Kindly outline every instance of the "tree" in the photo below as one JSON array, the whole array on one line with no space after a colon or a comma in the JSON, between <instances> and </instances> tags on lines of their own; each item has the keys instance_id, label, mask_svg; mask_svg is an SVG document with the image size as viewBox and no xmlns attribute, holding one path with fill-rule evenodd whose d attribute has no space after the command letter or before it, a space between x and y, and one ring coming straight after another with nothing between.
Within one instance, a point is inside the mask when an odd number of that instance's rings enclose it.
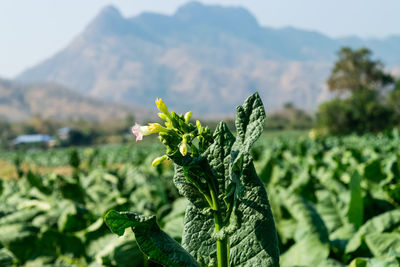
<instances>
[{"instance_id":1,"label":"tree","mask_svg":"<svg viewBox=\"0 0 400 267\"><path fill-rule=\"evenodd\" d=\"M389 94L388 97L388 106L392 109L393 113L392 112L393 122L394 124L400 126L400 79L398 79L394 88Z\"/></svg>"},{"instance_id":2,"label":"tree","mask_svg":"<svg viewBox=\"0 0 400 267\"><path fill-rule=\"evenodd\" d=\"M335 92L344 93L342 92L355 93L368 89L373 90L378 90L388 85L393 84L394 81L392 76L384 72L384 65L378 60L371 59L372 53L368 48L361 48L357 50L353 50L348 47L343 47L338 53L338 59L335 64L331 74L327 82L330 91Z\"/></svg>"},{"instance_id":3,"label":"tree","mask_svg":"<svg viewBox=\"0 0 400 267\"><path fill-rule=\"evenodd\" d=\"M366 48L355 50L344 46L338 53L338 60L336 61L331 74L327 82L329 90L338 93L336 99L323 103L319 108L317 115L317 122L319 127L324 128L331 134L340 134L374 132L380 131L392 127L393 123L392 111L383 94L386 90L381 90L393 84L394 80L392 76L384 71L384 65L378 60L373 60L371 51Z\"/></svg>"}]
</instances>

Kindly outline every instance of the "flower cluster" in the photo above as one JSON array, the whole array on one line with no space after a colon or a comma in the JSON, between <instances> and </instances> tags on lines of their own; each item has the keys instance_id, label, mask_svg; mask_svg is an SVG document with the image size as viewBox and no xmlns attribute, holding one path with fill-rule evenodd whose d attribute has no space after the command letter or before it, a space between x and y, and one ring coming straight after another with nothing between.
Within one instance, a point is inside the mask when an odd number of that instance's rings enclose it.
<instances>
[{"instance_id":1,"label":"flower cluster","mask_svg":"<svg viewBox=\"0 0 400 267\"><path fill-rule=\"evenodd\" d=\"M164 122L165 127L158 123L150 123L146 126L142 126L136 123L132 128L132 132L136 137L136 141L142 140L144 136L156 133L158 133L161 141L166 146L166 155L156 158L151 165L155 166L172 156L178 156L182 157L189 156L197 156L204 152L208 146L212 143L212 137L210 129L207 127L202 127L200 121L196 121L196 125L191 124L190 120L192 116L192 112L187 112L185 115L177 114L172 110L170 113L165 103L160 99L156 99L156 105L160 112L158 115Z\"/></svg>"}]
</instances>

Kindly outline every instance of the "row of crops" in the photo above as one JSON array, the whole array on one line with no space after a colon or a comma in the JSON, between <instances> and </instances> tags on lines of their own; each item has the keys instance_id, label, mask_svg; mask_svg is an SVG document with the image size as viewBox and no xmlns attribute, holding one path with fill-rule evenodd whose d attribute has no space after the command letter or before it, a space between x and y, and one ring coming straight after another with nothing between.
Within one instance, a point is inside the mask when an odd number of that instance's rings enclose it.
<instances>
[{"instance_id":1,"label":"row of crops","mask_svg":"<svg viewBox=\"0 0 400 267\"><path fill-rule=\"evenodd\" d=\"M183 219L187 202L180 197L172 182L173 172L172 164L167 161L156 167L151 166L151 161L162 153L162 147L150 143L140 145L95 147L91 148L6 153L0 154L1 162L13 165L15 175L0 179L0 266L24 265L29 266L158 266L141 254L132 232L128 231L120 238L110 232L103 220L104 214L110 209L135 211L146 215L155 214L161 228L179 242L182 231ZM400 136L398 130L385 135L336 137L313 140L303 137L263 136L252 151L257 172L267 189L278 232L282 266L400 266Z\"/></svg>"}]
</instances>

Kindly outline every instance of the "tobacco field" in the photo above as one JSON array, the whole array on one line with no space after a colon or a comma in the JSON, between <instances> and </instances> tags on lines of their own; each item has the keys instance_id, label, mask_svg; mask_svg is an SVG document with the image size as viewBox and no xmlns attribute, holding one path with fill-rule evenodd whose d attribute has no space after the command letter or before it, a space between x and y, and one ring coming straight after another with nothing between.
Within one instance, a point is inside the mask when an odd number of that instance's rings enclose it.
<instances>
[{"instance_id":1,"label":"tobacco field","mask_svg":"<svg viewBox=\"0 0 400 267\"><path fill-rule=\"evenodd\" d=\"M175 170L169 160L155 167L151 165L153 159L159 156L161 146L154 139L142 144L112 145L73 149L35 150L24 152L2 152L0 158L0 266L159 266L142 254L131 231L126 230L123 238L113 234L104 222L103 217L108 210L133 211L146 215L156 215L161 229L180 242L187 200L180 196L172 181ZM306 136L274 135L263 134L251 152L255 167L267 191L278 234L281 266L400 266L400 132L396 130L384 134L359 136L332 137L312 139Z\"/></svg>"}]
</instances>

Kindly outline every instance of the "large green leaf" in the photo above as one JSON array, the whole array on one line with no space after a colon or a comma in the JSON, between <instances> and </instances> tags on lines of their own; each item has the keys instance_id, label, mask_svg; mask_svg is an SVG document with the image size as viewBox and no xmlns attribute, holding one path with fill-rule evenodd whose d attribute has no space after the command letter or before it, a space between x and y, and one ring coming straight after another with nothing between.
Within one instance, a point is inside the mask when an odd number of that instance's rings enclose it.
<instances>
[{"instance_id":1,"label":"large green leaf","mask_svg":"<svg viewBox=\"0 0 400 267\"><path fill-rule=\"evenodd\" d=\"M357 230L363 223L364 211L363 200L361 184L361 177L357 171L355 171L351 177L350 186L350 200L347 212L348 221L354 225Z\"/></svg>"},{"instance_id":2,"label":"large green leaf","mask_svg":"<svg viewBox=\"0 0 400 267\"><path fill-rule=\"evenodd\" d=\"M284 253L281 258L281 267L298 266L317 266L322 263L328 258L329 254L329 243L321 243L319 239L316 236L310 235L297 242L292 246L291 246L289 250Z\"/></svg>"},{"instance_id":3,"label":"large green leaf","mask_svg":"<svg viewBox=\"0 0 400 267\"><path fill-rule=\"evenodd\" d=\"M33 208L34 209L24 209L18 210L12 213L2 217L0 217L0 225L5 225L30 221L35 217L41 213L41 211L37 209Z\"/></svg>"},{"instance_id":4,"label":"large green leaf","mask_svg":"<svg viewBox=\"0 0 400 267\"><path fill-rule=\"evenodd\" d=\"M11 266L15 260L16 260L14 255L8 250L5 248L1 248L0 251L0 266Z\"/></svg>"},{"instance_id":5,"label":"large green leaf","mask_svg":"<svg viewBox=\"0 0 400 267\"><path fill-rule=\"evenodd\" d=\"M151 259L167 266L189 266L199 266L195 259L178 244L174 239L169 236L158 227L155 216L146 216L128 212L123 212L109 211L105 217L105 222L113 232L120 236L124 234L126 228L131 227L135 234L136 240L142 251Z\"/></svg>"},{"instance_id":6,"label":"large green leaf","mask_svg":"<svg viewBox=\"0 0 400 267\"><path fill-rule=\"evenodd\" d=\"M322 243L329 243L329 234L324 222L320 216L315 208L306 200L300 196L286 192L282 191L284 202L283 204L290 214L298 223L295 239L299 241L300 240L310 235L315 236Z\"/></svg>"},{"instance_id":7,"label":"large green leaf","mask_svg":"<svg viewBox=\"0 0 400 267\"><path fill-rule=\"evenodd\" d=\"M138 245L135 240L133 232L128 232L122 237L118 237L115 235L110 233L110 234L103 236L92 242L90 244L87 248L88 253L90 256L95 258L97 263L101 264L101 266L110 266L133 267L140 267L145 266L145 262L147 258L140 250Z\"/></svg>"},{"instance_id":8,"label":"large green leaf","mask_svg":"<svg viewBox=\"0 0 400 267\"><path fill-rule=\"evenodd\" d=\"M200 200L191 198L185 217L182 244L193 256L208 265L215 265L216 255L216 238L228 235L230 246L230 266L279 266L279 252L277 244L277 237L274 222L267 195L263 184L257 175L250 154L250 148L262 132L265 118L265 114L261 99L258 94L254 94L245 101L244 105L237 108L237 117L236 121L237 133L237 138L233 144L234 138L224 123L219 124L214 134L214 142L203 156L207 159L218 184L219 200L223 206L223 196L233 197L235 206L229 226L215 234L213 214L197 204L202 201L202 196L198 196ZM185 179L184 172L177 172L174 180L182 183ZM177 184L178 189L181 184Z\"/></svg>"},{"instance_id":9,"label":"large green leaf","mask_svg":"<svg viewBox=\"0 0 400 267\"><path fill-rule=\"evenodd\" d=\"M345 212L345 208L346 204L341 201L335 194L327 190L320 190L316 192L317 197L317 201L316 208L318 212L322 218L330 234L334 232L341 227L347 224L347 220Z\"/></svg>"},{"instance_id":10,"label":"large green leaf","mask_svg":"<svg viewBox=\"0 0 400 267\"><path fill-rule=\"evenodd\" d=\"M329 233L323 221L313 206L303 198L290 192L286 192L282 191L283 200L284 200L283 204L290 214L297 222L297 230L294 237L296 243L287 250L282 256L282 266L317 266L326 260L329 255Z\"/></svg>"},{"instance_id":11,"label":"large green leaf","mask_svg":"<svg viewBox=\"0 0 400 267\"><path fill-rule=\"evenodd\" d=\"M391 230L400 225L400 209L396 209L382 214L374 217L369 220L362 226L360 228L357 232L349 241L346 247L346 253L352 252L358 249L361 245L366 235L372 233L380 233Z\"/></svg>"},{"instance_id":12,"label":"large green leaf","mask_svg":"<svg viewBox=\"0 0 400 267\"><path fill-rule=\"evenodd\" d=\"M364 173L363 173L365 178L371 181L378 183L383 179L385 178L385 176L382 170L381 161L380 159L375 159L365 164L363 169Z\"/></svg>"},{"instance_id":13,"label":"large green leaf","mask_svg":"<svg viewBox=\"0 0 400 267\"><path fill-rule=\"evenodd\" d=\"M374 233L366 235L365 238L366 243L374 256L378 257L382 257L386 256L391 252L400 253L400 233L392 232L394 233Z\"/></svg>"},{"instance_id":14,"label":"large green leaf","mask_svg":"<svg viewBox=\"0 0 400 267\"><path fill-rule=\"evenodd\" d=\"M398 267L399 265L397 259L393 257L389 257L389 258L382 259L376 258L356 258L347 266L350 267Z\"/></svg>"},{"instance_id":15,"label":"large green leaf","mask_svg":"<svg viewBox=\"0 0 400 267\"><path fill-rule=\"evenodd\" d=\"M39 230L38 228L30 226L26 223L17 223L15 224L4 225L0 226L0 243L10 251L22 262L24 262L30 258L37 250L38 241L37 234ZM29 246L26 245L29 244Z\"/></svg>"},{"instance_id":16,"label":"large green leaf","mask_svg":"<svg viewBox=\"0 0 400 267\"><path fill-rule=\"evenodd\" d=\"M184 216L188 203L187 199L183 198L178 198L180 199L175 200L172 206L172 209L170 213L162 219L163 224L164 222L163 230L166 232L176 240L181 241L183 229L184 221Z\"/></svg>"}]
</instances>

